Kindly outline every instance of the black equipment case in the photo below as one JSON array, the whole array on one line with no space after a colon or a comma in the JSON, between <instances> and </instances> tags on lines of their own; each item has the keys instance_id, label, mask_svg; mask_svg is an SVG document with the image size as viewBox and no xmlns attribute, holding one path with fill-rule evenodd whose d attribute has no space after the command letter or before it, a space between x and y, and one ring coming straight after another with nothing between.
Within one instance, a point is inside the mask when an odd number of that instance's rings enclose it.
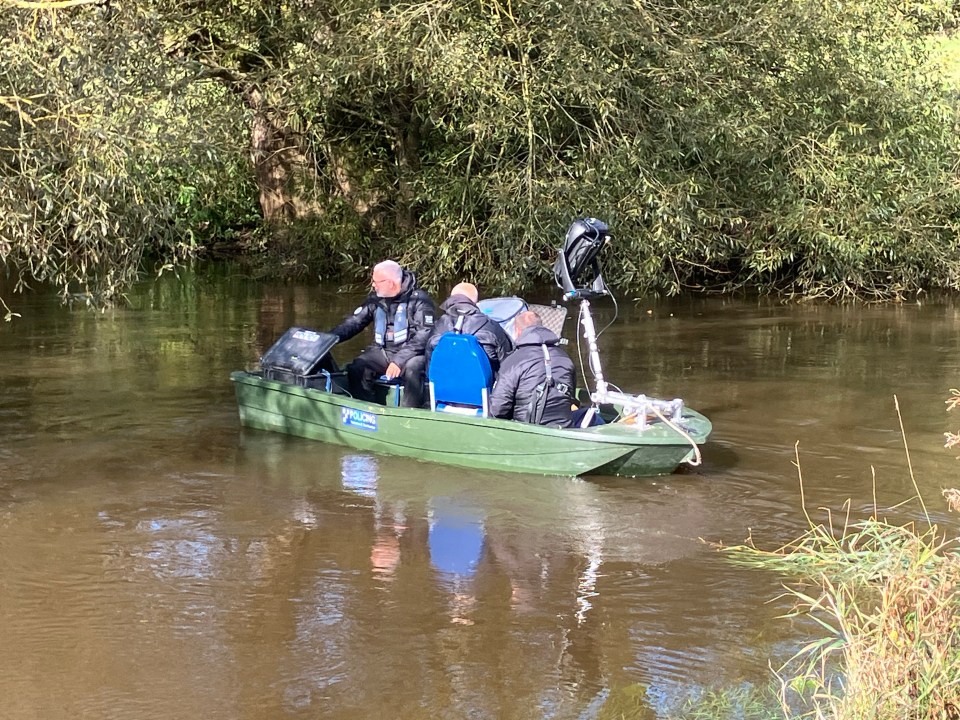
<instances>
[{"instance_id":1,"label":"black equipment case","mask_svg":"<svg viewBox=\"0 0 960 720\"><path fill-rule=\"evenodd\" d=\"M334 382L339 386L343 381L343 374L337 366L330 352L339 339L336 335L301 327L292 327L259 359L264 379L290 383L306 387L325 387L329 390Z\"/></svg>"}]
</instances>

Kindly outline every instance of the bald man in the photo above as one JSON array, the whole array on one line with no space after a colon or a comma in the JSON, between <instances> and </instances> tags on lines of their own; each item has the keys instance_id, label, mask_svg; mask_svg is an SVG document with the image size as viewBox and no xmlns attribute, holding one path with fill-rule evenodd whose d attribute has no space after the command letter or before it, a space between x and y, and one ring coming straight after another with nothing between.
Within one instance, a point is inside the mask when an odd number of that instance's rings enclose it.
<instances>
[{"instance_id":1,"label":"bald man","mask_svg":"<svg viewBox=\"0 0 960 720\"><path fill-rule=\"evenodd\" d=\"M486 354L495 374L499 369L500 364L512 349L512 342L507 334L499 324L488 316L477 306L478 290L473 284L464 282L457 285L452 289L449 298L440 306L444 314L437 319L432 333L427 342L426 353L428 366L431 354L444 333L454 331L475 336Z\"/></svg>"}]
</instances>

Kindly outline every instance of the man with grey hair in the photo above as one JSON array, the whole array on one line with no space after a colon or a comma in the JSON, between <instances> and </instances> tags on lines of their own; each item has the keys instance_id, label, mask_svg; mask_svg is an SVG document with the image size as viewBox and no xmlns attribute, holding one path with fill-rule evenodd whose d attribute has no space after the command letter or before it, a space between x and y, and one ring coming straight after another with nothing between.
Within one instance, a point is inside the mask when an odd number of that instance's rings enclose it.
<instances>
[{"instance_id":1,"label":"man with grey hair","mask_svg":"<svg viewBox=\"0 0 960 720\"><path fill-rule=\"evenodd\" d=\"M390 380L401 377L404 387L402 404L406 407L420 407L424 397L425 346L434 326L435 305L428 293L417 286L415 275L391 259L377 264L373 269L371 286L372 290L352 314L331 331L342 342L355 336L372 322L374 326L374 342L347 366L347 372L351 394L362 400L375 401L375 381L384 374Z\"/></svg>"}]
</instances>

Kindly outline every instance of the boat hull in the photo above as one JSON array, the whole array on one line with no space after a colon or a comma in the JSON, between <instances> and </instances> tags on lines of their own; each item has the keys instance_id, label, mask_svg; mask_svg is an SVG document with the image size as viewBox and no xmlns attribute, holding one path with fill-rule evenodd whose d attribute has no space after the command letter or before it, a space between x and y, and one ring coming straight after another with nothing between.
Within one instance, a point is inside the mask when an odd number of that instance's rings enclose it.
<instances>
[{"instance_id":1,"label":"boat hull","mask_svg":"<svg viewBox=\"0 0 960 720\"><path fill-rule=\"evenodd\" d=\"M240 371L231 374L236 390L241 424L247 427L284 433L374 452L387 453L464 467L549 475L602 475L650 476L670 473L694 454L690 441L663 423L654 423L643 431L632 425L614 423L585 429L556 429L491 418L480 418L408 408L388 407L317 389L264 379L259 373ZM705 441L711 429L710 420L688 408L683 416L687 431L698 444Z\"/></svg>"}]
</instances>

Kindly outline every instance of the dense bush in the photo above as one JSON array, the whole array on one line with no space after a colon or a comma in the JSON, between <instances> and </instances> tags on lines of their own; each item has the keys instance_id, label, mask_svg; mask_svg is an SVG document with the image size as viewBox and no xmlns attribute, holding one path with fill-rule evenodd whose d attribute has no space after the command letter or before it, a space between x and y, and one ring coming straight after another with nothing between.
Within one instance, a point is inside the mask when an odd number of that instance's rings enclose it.
<instances>
[{"instance_id":1,"label":"dense bush","mask_svg":"<svg viewBox=\"0 0 960 720\"><path fill-rule=\"evenodd\" d=\"M129 7L116 14L108 3L69 11L17 11L6 8L0 16L0 120L0 259L25 282L40 281L56 284L64 295L99 301L123 291L149 258L172 263L191 254L224 224L235 226L253 210L252 186L244 158L236 154L234 137L243 134L242 117L235 109L224 114L223 89L217 84L200 85L179 66L166 61L160 52L163 28L152 18Z\"/></svg>"},{"instance_id":2,"label":"dense bush","mask_svg":"<svg viewBox=\"0 0 960 720\"><path fill-rule=\"evenodd\" d=\"M35 276L55 279L125 276L147 248L176 260L213 212L220 230L248 223L255 183L268 241L263 246L277 267L328 274L355 271L389 255L415 266L428 282L463 277L504 288L544 279L568 222L582 213L606 219L618 240L606 271L612 281L636 291L725 290L751 285L812 296L894 298L928 287L957 288L959 263L956 111L926 58L925 35L953 10L932 3L802 0L700 4L680 0L654 5L632 0L466 1L301 0L289 3L261 0L152 0L152 5L102 5L36 12L24 9L4 14L0 171L11 180L0 193L3 252ZM238 173L248 149L253 163Z\"/></svg>"}]
</instances>

